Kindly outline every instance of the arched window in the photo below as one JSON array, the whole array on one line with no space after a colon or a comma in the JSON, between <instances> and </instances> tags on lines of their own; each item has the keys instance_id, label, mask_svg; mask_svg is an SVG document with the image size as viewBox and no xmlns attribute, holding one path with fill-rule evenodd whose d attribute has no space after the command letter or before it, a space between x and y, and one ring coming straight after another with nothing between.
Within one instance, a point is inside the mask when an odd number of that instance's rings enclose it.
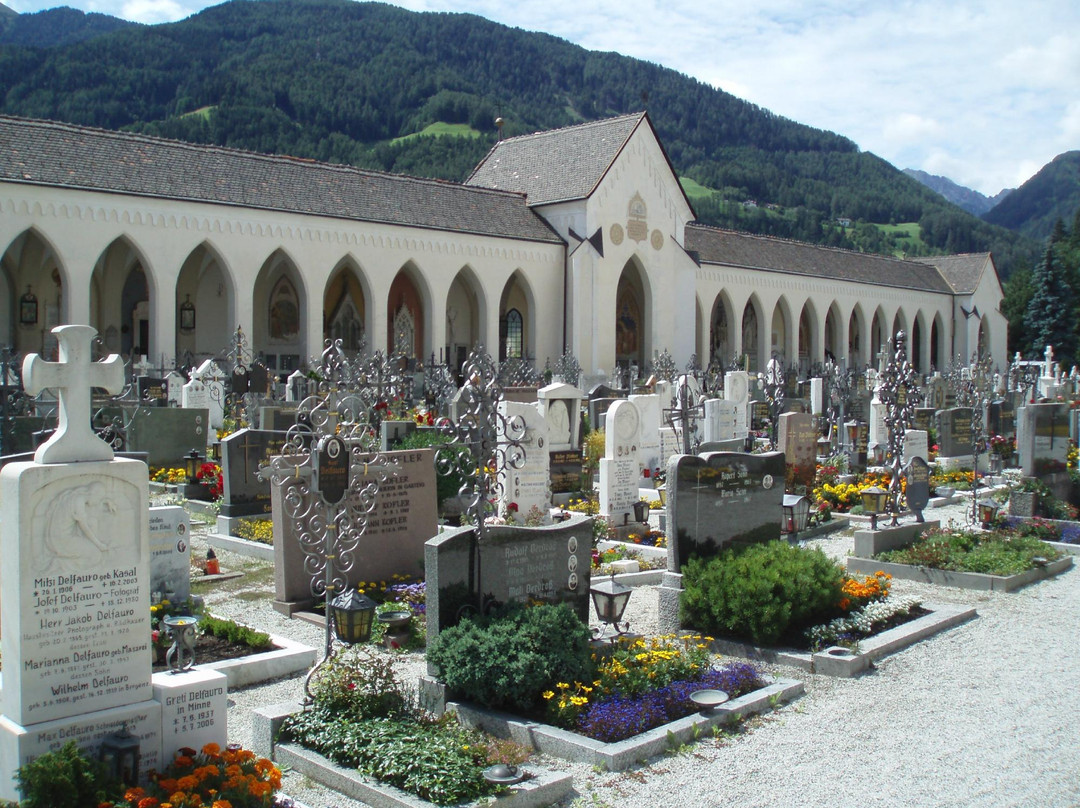
<instances>
[{"instance_id":1,"label":"arched window","mask_svg":"<svg viewBox=\"0 0 1080 808\"><path fill-rule=\"evenodd\" d=\"M505 358L522 358L523 344L523 318L518 309L512 308L507 311L505 319Z\"/></svg>"},{"instance_id":2,"label":"arched window","mask_svg":"<svg viewBox=\"0 0 1080 808\"><path fill-rule=\"evenodd\" d=\"M403 302L393 318L394 353L412 358L415 353L415 341L416 325L412 312Z\"/></svg>"},{"instance_id":3,"label":"arched window","mask_svg":"<svg viewBox=\"0 0 1080 808\"><path fill-rule=\"evenodd\" d=\"M292 341L300 333L298 297L295 288L287 277L281 277L276 284L270 297L268 331L270 339L276 341Z\"/></svg>"}]
</instances>

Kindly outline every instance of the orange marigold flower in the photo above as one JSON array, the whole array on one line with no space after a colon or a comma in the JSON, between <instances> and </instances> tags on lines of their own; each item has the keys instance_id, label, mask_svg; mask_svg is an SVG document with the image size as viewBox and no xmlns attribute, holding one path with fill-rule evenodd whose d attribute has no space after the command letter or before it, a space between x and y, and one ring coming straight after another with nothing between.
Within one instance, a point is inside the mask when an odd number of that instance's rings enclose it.
<instances>
[{"instance_id":1,"label":"orange marigold flower","mask_svg":"<svg viewBox=\"0 0 1080 808\"><path fill-rule=\"evenodd\" d=\"M211 808L233 808L232 803L228 800L215 800L213 803Z\"/></svg>"},{"instance_id":2,"label":"orange marigold flower","mask_svg":"<svg viewBox=\"0 0 1080 808\"><path fill-rule=\"evenodd\" d=\"M219 745L211 742L206 744L202 747L202 751L204 755L211 756L215 756L219 754L221 749Z\"/></svg>"},{"instance_id":3,"label":"orange marigold flower","mask_svg":"<svg viewBox=\"0 0 1080 808\"><path fill-rule=\"evenodd\" d=\"M159 800L154 797L145 797L137 802L137 808L159 808Z\"/></svg>"},{"instance_id":4,"label":"orange marigold flower","mask_svg":"<svg viewBox=\"0 0 1080 808\"><path fill-rule=\"evenodd\" d=\"M146 796L145 790L140 787L134 787L128 789L125 793L124 798L126 802L136 803L141 799Z\"/></svg>"}]
</instances>

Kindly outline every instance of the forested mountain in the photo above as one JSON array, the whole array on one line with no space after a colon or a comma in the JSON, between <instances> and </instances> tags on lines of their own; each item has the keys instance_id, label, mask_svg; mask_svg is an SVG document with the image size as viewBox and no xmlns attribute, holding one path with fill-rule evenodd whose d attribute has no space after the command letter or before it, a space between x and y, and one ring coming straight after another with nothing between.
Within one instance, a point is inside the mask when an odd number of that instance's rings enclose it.
<instances>
[{"instance_id":1,"label":"forested mountain","mask_svg":"<svg viewBox=\"0 0 1080 808\"><path fill-rule=\"evenodd\" d=\"M48 48L30 42L0 46L0 112L48 118L449 179L462 180L495 141L494 118L504 118L504 137L647 109L701 219L709 223L859 249L915 254L993 250L1003 272L1030 263L1038 248L1021 237L973 217L844 137L792 122L672 70L612 53L593 53L552 36L512 29L469 14L413 13L392 6L343 0L234 0L177 23L126 27L84 41Z\"/></svg>"},{"instance_id":2,"label":"forested mountain","mask_svg":"<svg viewBox=\"0 0 1080 808\"><path fill-rule=\"evenodd\" d=\"M87 13L67 7L56 8L32 14L18 14L5 6L0 5L0 45L21 45L39 48L47 48L79 42L136 24L120 19L99 13Z\"/></svg>"},{"instance_id":3,"label":"forested mountain","mask_svg":"<svg viewBox=\"0 0 1080 808\"><path fill-rule=\"evenodd\" d=\"M981 193L960 185L945 177L937 175L933 175L921 170L909 168L905 168L904 173L936 192L952 203L977 216L981 216L990 210L1010 193L1012 189L1004 189L993 197L988 197Z\"/></svg>"},{"instance_id":4,"label":"forested mountain","mask_svg":"<svg viewBox=\"0 0 1080 808\"><path fill-rule=\"evenodd\" d=\"M1080 151L1069 151L1058 156L983 217L986 221L1015 230L1033 239L1044 241L1050 237L1058 220L1069 223L1080 208Z\"/></svg>"}]
</instances>

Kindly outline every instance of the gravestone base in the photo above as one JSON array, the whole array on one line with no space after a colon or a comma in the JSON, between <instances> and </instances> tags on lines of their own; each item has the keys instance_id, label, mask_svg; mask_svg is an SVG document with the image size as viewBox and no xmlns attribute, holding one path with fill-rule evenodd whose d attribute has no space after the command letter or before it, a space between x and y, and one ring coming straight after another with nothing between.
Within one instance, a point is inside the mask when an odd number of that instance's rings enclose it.
<instances>
[{"instance_id":1,"label":"gravestone base","mask_svg":"<svg viewBox=\"0 0 1080 808\"><path fill-rule=\"evenodd\" d=\"M640 536L646 534L650 530L650 526L646 523L637 522L632 520L626 524L612 527L613 536L612 540L623 542L629 541L629 537L632 535Z\"/></svg>"},{"instance_id":2,"label":"gravestone base","mask_svg":"<svg viewBox=\"0 0 1080 808\"><path fill-rule=\"evenodd\" d=\"M974 455L943 456L939 454L935 461L939 470L946 471L964 468L968 469L972 469L974 465Z\"/></svg>"},{"instance_id":3,"label":"gravestone base","mask_svg":"<svg viewBox=\"0 0 1080 808\"><path fill-rule=\"evenodd\" d=\"M171 762L180 748L189 747L198 750L208 743L215 743L224 750L227 742L227 676L223 673L211 670L192 669L181 673L162 672L152 675L152 685L155 699L161 708L161 757L164 764Z\"/></svg>"},{"instance_id":4,"label":"gravestone base","mask_svg":"<svg viewBox=\"0 0 1080 808\"><path fill-rule=\"evenodd\" d=\"M658 592L659 599L658 606L658 613L659 633L664 634L677 633L681 628L679 614L679 609L682 590L681 574L668 571L664 573Z\"/></svg>"},{"instance_id":5,"label":"gravestone base","mask_svg":"<svg viewBox=\"0 0 1080 808\"><path fill-rule=\"evenodd\" d=\"M931 520L921 523L911 523L875 530L855 530L853 534L854 544L854 555L863 558L871 558L878 553L903 547L915 541L922 532L939 527L940 520Z\"/></svg>"},{"instance_id":6,"label":"gravestone base","mask_svg":"<svg viewBox=\"0 0 1080 808\"><path fill-rule=\"evenodd\" d=\"M157 701L150 700L24 726L20 725L5 716L0 716L0 800L17 801L19 796L14 775L19 768L44 753L59 750L69 741L75 741L78 747L95 760L101 743L106 736L125 728L140 740L140 771L145 779L151 769L161 770L163 766L160 753L162 724L162 708Z\"/></svg>"}]
</instances>

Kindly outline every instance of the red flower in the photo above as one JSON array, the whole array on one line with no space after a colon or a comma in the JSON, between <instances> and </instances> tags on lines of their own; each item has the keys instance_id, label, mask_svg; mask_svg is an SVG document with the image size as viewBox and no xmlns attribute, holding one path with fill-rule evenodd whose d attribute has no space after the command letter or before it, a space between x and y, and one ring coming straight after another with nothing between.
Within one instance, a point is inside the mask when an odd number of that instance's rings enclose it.
<instances>
[{"instance_id":1,"label":"red flower","mask_svg":"<svg viewBox=\"0 0 1080 808\"><path fill-rule=\"evenodd\" d=\"M652 477L651 476L651 471L647 466L643 471L643 477L648 478Z\"/></svg>"},{"instance_id":2,"label":"red flower","mask_svg":"<svg viewBox=\"0 0 1080 808\"><path fill-rule=\"evenodd\" d=\"M516 502L512 502L507 505L507 510L513 512L518 512L519 508Z\"/></svg>"}]
</instances>

